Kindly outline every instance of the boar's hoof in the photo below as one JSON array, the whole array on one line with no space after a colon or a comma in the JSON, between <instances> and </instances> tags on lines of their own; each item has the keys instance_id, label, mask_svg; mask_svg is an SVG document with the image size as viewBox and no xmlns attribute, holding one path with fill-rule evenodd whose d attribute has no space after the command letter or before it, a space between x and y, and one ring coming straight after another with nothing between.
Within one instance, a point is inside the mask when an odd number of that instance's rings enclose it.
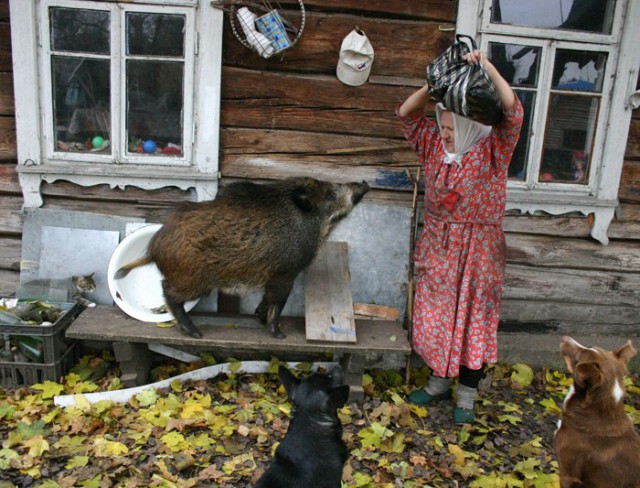
<instances>
[{"instance_id":1,"label":"boar's hoof","mask_svg":"<svg viewBox=\"0 0 640 488\"><path fill-rule=\"evenodd\" d=\"M286 336L281 330L279 326L277 326L273 328L272 332L272 336L277 339L284 339L287 337Z\"/></svg>"},{"instance_id":2,"label":"boar's hoof","mask_svg":"<svg viewBox=\"0 0 640 488\"><path fill-rule=\"evenodd\" d=\"M180 327L183 332L187 335L196 338L202 338L203 334L194 326L190 327L184 326L180 323Z\"/></svg>"}]
</instances>

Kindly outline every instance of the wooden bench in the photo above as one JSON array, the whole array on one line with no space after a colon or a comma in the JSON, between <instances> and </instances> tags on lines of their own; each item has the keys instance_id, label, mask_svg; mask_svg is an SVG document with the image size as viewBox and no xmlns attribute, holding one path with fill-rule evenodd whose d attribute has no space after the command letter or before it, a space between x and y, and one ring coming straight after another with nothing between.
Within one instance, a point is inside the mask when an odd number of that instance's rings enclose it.
<instances>
[{"instance_id":1,"label":"wooden bench","mask_svg":"<svg viewBox=\"0 0 640 488\"><path fill-rule=\"evenodd\" d=\"M162 328L153 323L142 322L130 317L115 306L99 306L84 310L65 332L67 337L85 340L108 341L113 343L115 356L120 365L123 384L128 387L147 383L151 359L148 344L162 344L195 351L209 351L220 357L236 357L241 353L268 354L284 360L303 354L328 354L342 365L352 390L352 400L362 399L362 375L365 369L379 363L385 355L397 355L399 360L407 358L411 350L404 330L399 322L367 319L356 321L357 343L317 342L307 340L303 318L283 317L281 323L286 339L274 339L255 316L239 315L190 315L204 335L199 339L188 337L179 332L178 327Z\"/></svg>"},{"instance_id":2,"label":"wooden bench","mask_svg":"<svg viewBox=\"0 0 640 488\"><path fill-rule=\"evenodd\" d=\"M116 359L120 365L124 386L135 386L147 383L152 351L164 346L173 346L182 350L209 351L219 357L258 356L275 356L282 360L299 360L301 355L307 357L320 357L326 362L328 355L344 367L347 382L351 387L351 399L357 401L363 399L362 376L365 369L380 364L384 359L402 365L411 353L406 332L398 321L366 319L356 320L352 301L346 242L330 242L323 246L313 263L305 272L305 318L281 317L281 325L286 339L275 339L254 315L228 314L189 314L204 336L198 339L183 335L177 327L166 328L131 318L115 306L99 306L87 309L72 324L65 334L70 338L112 342Z\"/></svg>"}]
</instances>

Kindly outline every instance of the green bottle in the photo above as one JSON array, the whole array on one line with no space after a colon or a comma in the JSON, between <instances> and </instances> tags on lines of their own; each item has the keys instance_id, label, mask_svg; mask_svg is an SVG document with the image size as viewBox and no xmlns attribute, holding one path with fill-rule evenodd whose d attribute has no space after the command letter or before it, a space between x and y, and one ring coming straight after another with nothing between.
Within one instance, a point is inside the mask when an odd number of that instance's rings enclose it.
<instances>
[{"instance_id":1,"label":"green bottle","mask_svg":"<svg viewBox=\"0 0 640 488\"><path fill-rule=\"evenodd\" d=\"M19 350L32 361L37 362L44 362L44 350L42 339L38 337L32 336L17 336Z\"/></svg>"}]
</instances>

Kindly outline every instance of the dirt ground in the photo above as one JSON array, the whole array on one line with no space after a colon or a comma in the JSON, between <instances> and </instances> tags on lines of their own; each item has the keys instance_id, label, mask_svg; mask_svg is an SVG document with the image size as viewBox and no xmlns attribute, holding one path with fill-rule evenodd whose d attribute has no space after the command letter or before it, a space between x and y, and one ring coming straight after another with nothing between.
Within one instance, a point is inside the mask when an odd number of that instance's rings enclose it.
<instances>
[{"instance_id":1,"label":"dirt ground","mask_svg":"<svg viewBox=\"0 0 640 488\"><path fill-rule=\"evenodd\" d=\"M210 380L171 384L171 388L137 395L125 404L101 403L70 408L53 406L53 395L119 388L118 371L106 360L88 358L62 383L48 383L31 388L0 389L0 487L130 487L153 486L172 488L205 487L250 488L271 461L273 448L286 432L291 408L276 374L222 375ZM403 371L370 371L364 378L366 396L363 404L349 404L339 412L350 456L344 470L343 487L369 488L456 487L482 488L501 487L557 487L557 464L553 449L553 438L562 402L572 380L562 371L532 370L525 365L496 365L482 383L477 420L471 425L460 426L453 424L454 401L440 401L426 408L409 405L403 400L413 388L424 383L428 370L412 370L411 385L404 385ZM636 376L627 380L627 411L640 426L640 379ZM162 378L180 373L172 364L155 370ZM269 371L277 371L277 360L273 360Z\"/></svg>"}]
</instances>

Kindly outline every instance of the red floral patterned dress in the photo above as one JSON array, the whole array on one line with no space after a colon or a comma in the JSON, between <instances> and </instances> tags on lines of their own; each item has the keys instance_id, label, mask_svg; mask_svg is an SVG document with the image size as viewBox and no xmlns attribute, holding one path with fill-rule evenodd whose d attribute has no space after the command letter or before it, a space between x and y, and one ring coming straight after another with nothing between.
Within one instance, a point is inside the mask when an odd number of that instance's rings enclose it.
<instances>
[{"instance_id":1,"label":"red floral patterned dress","mask_svg":"<svg viewBox=\"0 0 640 488\"><path fill-rule=\"evenodd\" d=\"M505 207L508 166L518 140L523 117L523 107L517 100L515 105L485 139L480 140L462 159L460 165L443 163L445 154L436 122L419 113L401 118L405 137L412 145L424 167L425 201L425 215L423 231L415 250L415 305L413 317L413 347L438 377L457 377L461 365L477 371L485 363L497 363L497 332L505 267L505 241L502 224Z\"/></svg>"}]
</instances>

